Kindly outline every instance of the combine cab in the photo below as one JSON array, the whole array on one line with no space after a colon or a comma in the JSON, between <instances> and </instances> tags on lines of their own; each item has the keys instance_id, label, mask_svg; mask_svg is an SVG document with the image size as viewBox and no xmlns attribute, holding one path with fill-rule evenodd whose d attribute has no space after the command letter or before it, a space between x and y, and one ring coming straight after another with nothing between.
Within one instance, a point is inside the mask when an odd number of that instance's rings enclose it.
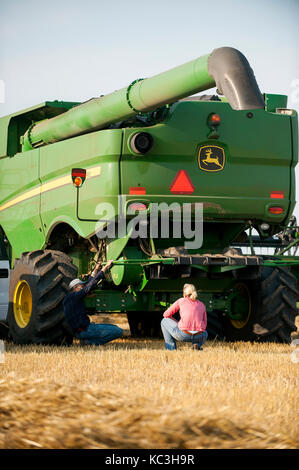
<instances>
[{"instance_id":1,"label":"combine cab","mask_svg":"<svg viewBox=\"0 0 299 470\"><path fill-rule=\"evenodd\" d=\"M160 322L163 312L181 293L185 282L194 284L207 308L209 337L230 340L289 342L295 328L296 303L298 299L297 276L299 257L285 255L278 250L272 255L256 254L253 231L261 244L287 228L295 205L295 167L298 156L298 124L296 112L287 108L287 96L261 93L246 58L236 49L226 47L151 78L135 80L127 87L105 96L82 103L68 102L48 102L0 119L0 226L12 270L9 290L10 303L7 321L11 338L18 343L60 344L64 339L62 302L71 279L89 272L97 260L115 260L110 274L86 300L86 307L93 312L127 313L132 335L155 336L160 335ZM218 95L193 95L216 86ZM250 254L242 253L242 244L249 245Z\"/></svg>"}]
</instances>

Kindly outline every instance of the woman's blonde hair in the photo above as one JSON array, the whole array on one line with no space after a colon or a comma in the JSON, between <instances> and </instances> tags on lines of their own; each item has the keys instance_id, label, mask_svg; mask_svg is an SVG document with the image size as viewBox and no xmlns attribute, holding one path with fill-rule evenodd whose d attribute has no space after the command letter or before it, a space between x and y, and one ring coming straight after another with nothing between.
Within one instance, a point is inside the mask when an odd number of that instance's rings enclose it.
<instances>
[{"instance_id":1,"label":"woman's blonde hair","mask_svg":"<svg viewBox=\"0 0 299 470\"><path fill-rule=\"evenodd\" d=\"M196 300L197 298L197 292L195 286L192 284L185 284L183 288L183 294L188 297L189 297L193 300Z\"/></svg>"}]
</instances>

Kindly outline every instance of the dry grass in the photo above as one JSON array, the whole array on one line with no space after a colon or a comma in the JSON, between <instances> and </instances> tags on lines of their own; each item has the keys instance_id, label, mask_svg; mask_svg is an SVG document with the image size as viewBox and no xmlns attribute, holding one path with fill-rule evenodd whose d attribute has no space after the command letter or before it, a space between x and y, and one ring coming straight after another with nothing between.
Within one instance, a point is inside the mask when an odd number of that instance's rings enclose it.
<instances>
[{"instance_id":1,"label":"dry grass","mask_svg":"<svg viewBox=\"0 0 299 470\"><path fill-rule=\"evenodd\" d=\"M145 449L256 448L297 448L299 443L298 414L298 364L291 361L292 348L288 345L207 342L205 349L201 352L190 350L187 344L181 344L176 352L165 351L162 340L131 340L127 329L125 337L102 347L80 346L77 342L70 348L28 346L22 347L6 344L5 363L0 365L0 448L141 448ZM128 329L123 317L111 318L117 324Z\"/></svg>"}]
</instances>

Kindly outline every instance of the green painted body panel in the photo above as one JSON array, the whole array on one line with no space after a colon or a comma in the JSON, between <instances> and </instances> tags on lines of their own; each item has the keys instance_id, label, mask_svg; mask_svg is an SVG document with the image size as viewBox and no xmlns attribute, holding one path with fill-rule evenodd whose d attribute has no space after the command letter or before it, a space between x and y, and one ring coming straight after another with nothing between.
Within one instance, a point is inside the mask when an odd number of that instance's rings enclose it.
<instances>
[{"instance_id":1,"label":"green painted body panel","mask_svg":"<svg viewBox=\"0 0 299 470\"><path fill-rule=\"evenodd\" d=\"M277 108L287 108L287 96L285 95L271 94L265 94L265 109L266 111L275 113Z\"/></svg>"},{"instance_id":2,"label":"green painted body panel","mask_svg":"<svg viewBox=\"0 0 299 470\"><path fill-rule=\"evenodd\" d=\"M166 202L177 201L178 197L172 194L169 188L179 169L187 171L195 187L193 195L181 195L178 200L186 202L202 202L204 206L204 217L215 221L225 219L233 220L248 219L283 222L294 205L294 185L290 185L292 157L296 161L292 153L292 141L290 117L271 113L261 110L254 110L252 119L246 118L247 111L233 111L228 103L217 102L181 102L173 106L167 121L148 130L154 138L155 144L153 150L145 156L133 156L128 147L128 142L137 129L131 128L124 130L123 151L121 161L122 193L128 194L130 186L140 186L145 188L146 194L141 199L150 202ZM198 149L204 145L217 145L225 150L226 162L222 171L210 172L200 169L198 162ZM210 113L219 113L221 120L219 131L220 137L217 141L207 139L208 132L207 119ZM274 203L271 197L271 191L283 191L285 198L279 202L285 210L284 215L270 215L267 208Z\"/></svg>"},{"instance_id":3,"label":"green painted body panel","mask_svg":"<svg viewBox=\"0 0 299 470\"><path fill-rule=\"evenodd\" d=\"M39 249L43 246L44 240L40 216L40 201L38 196L20 202L4 210L0 211L0 224L7 235L13 251L13 258L18 257L22 251L29 251ZM23 154L18 154L11 158L7 157L0 160L1 169L0 176L0 200L2 205L14 198L18 198L21 194L28 193L39 186L39 150L35 150L27 153L25 159Z\"/></svg>"},{"instance_id":4,"label":"green painted body panel","mask_svg":"<svg viewBox=\"0 0 299 470\"><path fill-rule=\"evenodd\" d=\"M96 221L102 216L97 211L97 205L103 201L113 204L117 215L119 194L126 195L127 201L142 200L150 203L203 202L205 226L203 250L213 247L220 249L219 238L219 227L215 229L214 223L221 224L221 231L226 244L250 221L285 224L292 213L295 203L295 184L294 169L298 156L297 116L270 113L263 110L254 110L253 117L249 119L246 111L233 111L228 103L218 102L191 102L185 101L174 104L164 122L145 128L154 138L154 147L148 154L140 156L132 154L128 146L129 139L139 128L108 129L79 136L0 160L1 169L0 182L0 216L1 224L17 257L23 251L39 249L45 246L54 227L60 223L68 223L81 237L88 238L99 226ZM200 146L217 145L225 150L225 162L223 170L215 172L204 171L199 167L198 154ZM180 169L187 171L195 188L192 195L173 195L169 187ZM77 191L71 180L71 169L77 167L97 172L88 177L79 192L78 214L76 214L76 203ZM212 113L220 114L221 123L218 129L219 139L208 139L207 117ZM282 191L285 197L277 202L285 210L283 215L268 214L268 209L273 203L271 191ZM143 186L147 192L142 197L129 195L131 186ZM25 195L25 200L1 210L5 204ZM41 191L32 197L26 198L27 193L40 187Z\"/></svg>"},{"instance_id":5,"label":"green painted body panel","mask_svg":"<svg viewBox=\"0 0 299 470\"><path fill-rule=\"evenodd\" d=\"M12 156L16 153L21 151L21 137L32 123L33 122L54 117L67 111L79 103L76 102L72 102L56 101L58 100L50 102L48 101L0 118L0 158L8 155Z\"/></svg>"},{"instance_id":6,"label":"green painted body panel","mask_svg":"<svg viewBox=\"0 0 299 470\"><path fill-rule=\"evenodd\" d=\"M47 146L40 149L40 174L41 182L46 184L65 175L69 175L69 183L56 189L44 193L41 197L41 210L43 223L47 228L47 234L63 217L63 221L70 224L82 237L86 237L95 231L96 219L96 207L104 199L117 207L119 190L119 172L118 167L121 148L122 130L105 130L107 131L93 133L57 143L51 146ZM99 169L100 173L93 177L87 177L83 186L80 190L79 209L78 214L81 219L94 219L94 221L88 222L78 220L76 213L76 189L72 183L71 176L71 168L80 167L86 169Z\"/></svg>"},{"instance_id":7,"label":"green painted body panel","mask_svg":"<svg viewBox=\"0 0 299 470\"><path fill-rule=\"evenodd\" d=\"M119 172L118 168L121 149L122 130L107 130L72 139L72 141L65 141L57 143L55 145L29 151L24 154L20 153L11 158L1 159L0 189L0 223L14 250L14 256L18 258L21 252L44 248L53 228L59 223L68 223L80 236L87 237L95 232L97 218L96 213L96 205L104 199L118 208L119 180ZM95 220L90 222L79 221L76 214L76 189L72 183L71 174L71 168L83 166L86 170L93 169L99 169L100 173L87 179L80 193L79 217ZM25 199L1 211L1 206L9 201L13 201L21 195ZM36 195L26 198L26 195L30 195L33 189Z\"/></svg>"}]
</instances>

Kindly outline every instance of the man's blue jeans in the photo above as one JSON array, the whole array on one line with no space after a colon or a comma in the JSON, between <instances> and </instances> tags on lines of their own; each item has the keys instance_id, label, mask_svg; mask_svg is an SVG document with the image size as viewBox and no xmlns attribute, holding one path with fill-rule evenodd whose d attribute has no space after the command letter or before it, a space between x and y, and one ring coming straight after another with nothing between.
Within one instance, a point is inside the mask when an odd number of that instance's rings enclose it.
<instances>
[{"instance_id":1,"label":"man's blue jeans","mask_svg":"<svg viewBox=\"0 0 299 470\"><path fill-rule=\"evenodd\" d=\"M208 333L206 331L200 334L194 335L189 335L178 328L178 323L174 320L170 318L163 318L161 322L161 327L165 342L165 348L168 350L176 350L176 341L189 342L196 345L199 350L208 337Z\"/></svg>"},{"instance_id":2,"label":"man's blue jeans","mask_svg":"<svg viewBox=\"0 0 299 470\"><path fill-rule=\"evenodd\" d=\"M102 345L107 343L122 336L123 330L117 326L112 324L98 324L91 322L86 330L79 333L75 336L79 339L87 342L87 344L94 345Z\"/></svg>"}]
</instances>

